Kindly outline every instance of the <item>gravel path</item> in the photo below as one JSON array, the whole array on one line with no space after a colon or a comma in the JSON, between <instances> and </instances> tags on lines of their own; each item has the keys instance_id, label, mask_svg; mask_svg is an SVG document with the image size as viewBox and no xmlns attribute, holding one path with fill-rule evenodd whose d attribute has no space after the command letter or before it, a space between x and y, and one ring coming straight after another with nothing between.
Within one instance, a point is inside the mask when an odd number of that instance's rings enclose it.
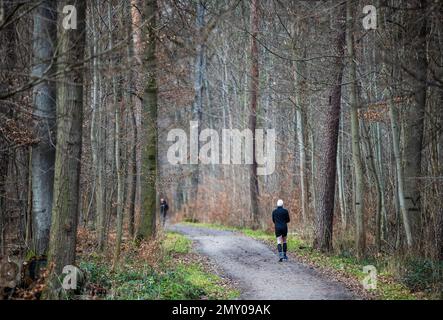
<instances>
[{"instance_id":1,"label":"gravel path","mask_svg":"<svg viewBox=\"0 0 443 320\"><path fill-rule=\"evenodd\" d=\"M185 235L195 242L198 252L208 257L224 271L226 275L238 283L241 294L240 299L277 300L331 300L354 299L357 298L340 283L326 279L314 270L296 261L291 261L279 263L277 254L266 245L249 237L230 231L225 231L179 224L168 227L168 229Z\"/></svg>"}]
</instances>

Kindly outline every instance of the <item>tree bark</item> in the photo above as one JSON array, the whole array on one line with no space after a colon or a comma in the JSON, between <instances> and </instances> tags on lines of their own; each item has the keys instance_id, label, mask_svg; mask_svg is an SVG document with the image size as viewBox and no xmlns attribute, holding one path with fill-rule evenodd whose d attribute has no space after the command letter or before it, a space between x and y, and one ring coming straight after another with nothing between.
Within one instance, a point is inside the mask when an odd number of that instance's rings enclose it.
<instances>
[{"instance_id":1,"label":"tree bark","mask_svg":"<svg viewBox=\"0 0 443 320\"><path fill-rule=\"evenodd\" d=\"M398 118L398 111L387 90L385 90L385 96L388 100L390 121L391 125L394 158L395 160L396 173L397 183L397 191L398 201L405 231L406 238L408 247L412 248L413 244L413 237L410 220L408 215L406 206L405 202L404 189L404 178L402 165L401 160L400 142L400 138Z\"/></svg>"},{"instance_id":2,"label":"tree bark","mask_svg":"<svg viewBox=\"0 0 443 320\"><path fill-rule=\"evenodd\" d=\"M250 99L249 128L252 132L253 138L253 146L252 150L253 156L253 161L249 168L249 185L251 205L251 212L252 228L258 228L259 224L259 209L258 200L259 190L257 173L256 150L256 138L255 134L257 119L258 92L259 88L259 55L257 39L259 28L258 0L251 0L251 68Z\"/></svg>"},{"instance_id":3,"label":"tree bark","mask_svg":"<svg viewBox=\"0 0 443 320\"><path fill-rule=\"evenodd\" d=\"M101 93L100 68L100 61L99 50L100 46L98 32L96 17L96 10L95 6L91 6L91 13L92 48L93 58L92 62L93 66L92 71L93 75L92 82L92 108L91 131L91 151L93 168L95 175L95 186L94 190L95 196L95 215L96 221L95 225L97 232L98 250L103 252L105 245L105 227L106 221L105 216L105 200L104 161L104 134L102 126L102 121L104 112L101 107L100 97Z\"/></svg>"},{"instance_id":4,"label":"tree bark","mask_svg":"<svg viewBox=\"0 0 443 320\"><path fill-rule=\"evenodd\" d=\"M382 158L381 134L380 123L376 123L376 138L375 136L376 143L376 164L377 164L376 168L377 174L379 178L380 191L381 199L380 197L381 213L381 218L380 225L381 233L380 237L385 240L388 232L386 203L385 202L385 181Z\"/></svg>"},{"instance_id":5,"label":"tree bark","mask_svg":"<svg viewBox=\"0 0 443 320\"><path fill-rule=\"evenodd\" d=\"M344 182L345 176L343 162L344 162L343 141L343 134L339 134L338 142L337 159L337 176L339 192L338 192L340 208L341 219L342 231L346 231L347 227L347 206L345 194ZM343 131L343 113L341 113L340 118L341 127L341 131Z\"/></svg>"},{"instance_id":6,"label":"tree bark","mask_svg":"<svg viewBox=\"0 0 443 320\"><path fill-rule=\"evenodd\" d=\"M337 9L340 13L333 19L338 22L334 29L336 58L335 59L332 72L332 78L334 82L331 86L329 98L329 105L325 107L325 120L324 127L322 131L322 156L318 158L318 180L317 178L318 187L315 228L315 236L313 246L320 251L327 252L332 250L333 220L336 178L336 164L337 148L341 102L341 92L344 64L344 51L346 31L346 27L343 22L346 15L346 8L342 3Z\"/></svg>"},{"instance_id":7,"label":"tree bark","mask_svg":"<svg viewBox=\"0 0 443 320\"><path fill-rule=\"evenodd\" d=\"M32 230L33 250L36 255L43 255L47 253L50 231L53 195L55 152L55 134L54 136L56 117L56 91L55 80L51 79L55 70L54 51L56 47L57 25L57 5L55 0L47 0L40 3L34 13L33 48L33 63L32 78L45 79L33 87L35 127L35 131L39 140L32 148L31 164L32 178Z\"/></svg>"},{"instance_id":8,"label":"tree bark","mask_svg":"<svg viewBox=\"0 0 443 320\"><path fill-rule=\"evenodd\" d=\"M0 255L4 255L6 252L6 241L5 237L6 229L7 207L6 193L7 191L6 183L8 176L11 159L10 143L6 137L0 131ZM17 37L15 28L17 23L11 22L2 28L0 35L0 43L2 44L0 47L0 70L3 81L0 84L0 92L7 92L9 89L7 79L9 79L11 72L16 62L16 53L15 55ZM13 117L13 110L10 104L0 100L0 116L10 119ZM14 1L0 3L0 7L3 12L4 17L9 17L14 11L14 9L18 4ZM0 118L0 120L4 121L6 120Z\"/></svg>"},{"instance_id":9,"label":"tree bark","mask_svg":"<svg viewBox=\"0 0 443 320\"><path fill-rule=\"evenodd\" d=\"M121 111L121 105L122 99L121 92L117 87L117 76L113 74L112 80L113 100L115 120L114 123L114 157L117 179L117 196L116 207L117 211L116 228L116 240L114 252L113 270L116 266L120 256L122 238L123 228L123 218L124 196L124 168L122 165L120 142ZM113 26L112 11L112 4L108 2L108 20L109 26ZM109 31L109 50L114 50L114 36L111 28ZM111 66L115 66L117 62L112 54L111 59Z\"/></svg>"},{"instance_id":10,"label":"tree bark","mask_svg":"<svg viewBox=\"0 0 443 320\"><path fill-rule=\"evenodd\" d=\"M305 136L305 124L306 120L305 117L304 98L306 87L304 78L302 80L305 68L304 63L300 61L295 61L293 64L294 69L293 71L296 94L295 92L296 114L296 136L298 144L299 160L299 169L300 189L301 193L300 197L301 203L302 223L305 224L307 215L307 190L306 167ZM303 54L300 53L297 47L302 43L300 27L294 23L292 24L293 52L295 53L296 59L300 59L305 58L305 51L303 48Z\"/></svg>"},{"instance_id":11,"label":"tree bark","mask_svg":"<svg viewBox=\"0 0 443 320\"><path fill-rule=\"evenodd\" d=\"M402 163L400 144L400 138L399 117L397 107L393 99L392 86L388 79L392 78L395 70L395 66L391 66L391 70L388 70L387 61L390 53L382 46L381 48L382 56L382 60L381 73L383 85L383 97L387 102L389 110L389 114L392 138L392 144L394 157L396 177L396 197L398 200L398 205L404 227L407 244L409 248L413 248L413 236L411 226L410 218L407 211L405 199L404 173ZM387 33L385 23L386 18L383 12L381 22L379 25L380 33L387 39ZM380 0L378 5L380 8Z\"/></svg>"},{"instance_id":12,"label":"tree bark","mask_svg":"<svg viewBox=\"0 0 443 320\"><path fill-rule=\"evenodd\" d=\"M370 129L363 122L363 127L365 134L367 150L368 167L372 177L376 189L377 199L377 203L375 221L375 243L376 251L379 252L381 251L381 235L382 219L383 215L382 213L384 209L383 196L382 190L383 190L380 180L379 174L377 168L376 162L374 158L373 146L372 146Z\"/></svg>"},{"instance_id":13,"label":"tree bark","mask_svg":"<svg viewBox=\"0 0 443 320\"><path fill-rule=\"evenodd\" d=\"M425 112L427 93L427 84L426 86L428 64L427 59L427 19L426 14L427 4L427 0L417 0L412 1L415 8L414 13L408 17L406 35L409 41L405 44L407 57L407 61L410 61L414 75L409 75L408 80L410 89L413 93L413 99L406 108L404 114L405 122L403 155L404 167L404 195L409 217L413 243L412 244L417 250L421 236L421 219L422 203L419 181L422 172L421 165L423 142L423 133Z\"/></svg>"},{"instance_id":14,"label":"tree bark","mask_svg":"<svg viewBox=\"0 0 443 320\"><path fill-rule=\"evenodd\" d=\"M363 196L364 192L364 182L362 158L361 158L359 124L358 110L359 104L357 86L357 71L355 59L356 59L354 49L354 38L353 34L354 28L354 24L352 16L353 12L352 0L348 0L346 6L347 25L346 40L350 71L350 107L351 125L352 147L352 156L355 180L354 203L356 230L355 240L357 256L361 258L365 255L366 241L364 214L364 200Z\"/></svg>"},{"instance_id":15,"label":"tree bark","mask_svg":"<svg viewBox=\"0 0 443 320\"><path fill-rule=\"evenodd\" d=\"M206 46L204 42L203 35L205 24L205 13L206 9L203 0L198 0L196 6L196 31L197 35L195 51L196 49L196 55L194 65L194 100L192 110L192 118L193 122L198 124L198 127L194 128L195 134L197 135L197 139L196 143L191 144L190 150L191 157L190 161L192 166L191 179L191 185L189 198L192 203L192 220L194 220L198 201L198 192L200 173L200 167L198 155L200 148L200 140L199 138L202 124L203 102L205 70L205 54Z\"/></svg>"},{"instance_id":16,"label":"tree bark","mask_svg":"<svg viewBox=\"0 0 443 320\"><path fill-rule=\"evenodd\" d=\"M145 27L146 45L144 57L144 64L147 74L144 93L142 125L145 131L144 136L142 140L144 144L142 148L142 198L141 219L137 234L137 239L147 239L153 236L156 230L157 175L157 89L156 72L157 68L156 53L156 28L157 0L146 0L144 3L144 13L146 25Z\"/></svg>"},{"instance_id":17,"label":"tree bark","mask_svg":"<svg viewBox=\"0 0 443 320\"><path fill-rule=\"evenodd\" d=\"M133 32L131 8L131 2L127 1L125 8L127 20L127 32L126 34L128 39L127 50L127 60L130 69L128 73L128 90L126 93L126 102L127 108L131 107L128 111L131 122L132 132L132 144L130 144L128 160L128 168L131 168L131 173L129 174L130 180L127 190L127 205L128 229L130 237L133 238L135 231L135 206L137 187L137 123L135 103L135 95L136 91L135 74L132 69L135 68L134 59L134 43L132 37Z\"/></svg>"},{"instance_id":18,"label":"tree bark","mask_svg":"<svg viewBox=\"0 0 443 320\"><path fill-rule=\"evenodd\" d=\"M71 265L75 263L76 238L79 203L80 164L82 143L83 93L83 67L85 40L85 20L86 2L81 0L69 1L59 1L59 11L67 4L74 5L77 11L77 30L67 30L63 27L59 27L58 38L60 42L59 70L62 74L59 80L59 85L57 93L57 142L54 183L54 200L48 259L50 263L54 264L53 275L59 275L65 265ZM60 283L51 276L52 289L57 289Z\"/></svg>"}]
</instances>

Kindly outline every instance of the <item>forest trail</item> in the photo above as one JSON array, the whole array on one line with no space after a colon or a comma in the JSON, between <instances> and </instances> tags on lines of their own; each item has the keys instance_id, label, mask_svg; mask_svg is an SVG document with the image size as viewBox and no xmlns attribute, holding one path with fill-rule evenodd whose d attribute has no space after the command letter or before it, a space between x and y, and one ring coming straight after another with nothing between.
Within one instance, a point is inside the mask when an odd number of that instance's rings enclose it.
<instances>
[{"instance_id":1,"label":"forest trail","mask_svg":"<svg viewBox=\"0 0 443 320\"><path fill-rule=\"evenodd\" d=\"M292 259L287 262L279 263L277 255L265 244L251 238L234 232L180 224L169 226L168 230L183 234L193 240L198 253L208 257L225 272L226 276L236 281L241 294L239 299L276 300L334 300L357 299L354 295L340 283L326 279L314 270Z\"/></svg>"}]
</instances>

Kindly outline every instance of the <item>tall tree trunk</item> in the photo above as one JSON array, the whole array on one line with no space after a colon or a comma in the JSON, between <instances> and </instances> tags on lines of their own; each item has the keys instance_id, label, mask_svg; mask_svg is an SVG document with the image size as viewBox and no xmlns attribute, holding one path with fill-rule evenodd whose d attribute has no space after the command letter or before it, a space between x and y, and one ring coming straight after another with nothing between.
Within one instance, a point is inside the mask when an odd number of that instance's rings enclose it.
<instances>
[{"instance_id":1,"label":"tall tree trunk","mask_svg":"<svg viewBox=\"0 0 443 320\"><path fill-rule=\"evenodd\" d=\"M251 0L251 16L250 20L251 26L251 67L250 100L249 128L252 132L253 138L253 146L252 150L253 156L252 155L253 160L249 170L249 185L251 204L251 219L253 228L257 228L259 225L259 211L258 198L259 192L257 172L256 151L256 136L255 134L257 119L258 89L259 91L259 55L257 38L259 29L259 23L258 0Z\"/></svg>"},{"instance_id":2,"label":"tall tree trunk","mask_svg":"<svg viewBox=\"0 0 443 320\"><path fill-rule=\"evenodd\" d=\"M113 205L116 203L116 171L117 173L115 158L115 108L117 96L116 85L116 77L113 70L114 66L114 59L112 31L114 27L112 19L112 6L110 2L108 2L107 9L108 17L106 27L107 25L108 41L108 48L110 52L107 57L109 75L106 80L106 85L110 90L112 98L111 103L105 104L105 127L106 136L105 161L106 165L105 184L105 222L104 243L106 247L111 225L111 221L116 212L116 206Z\"/></svg>"},{"instance_id":3,"label":"tall tree trunk","mask_svg":"<svg viewBox=\"0 0 443 320\"><path fill-rule=\"evenodd\" d=\"M7 92L10 85L7 80L11 78L12 72L16 62L16 42L17 38L16 23L13 21L3 27L0 33L0 70L1 74L0 89L0 93ZM0 255L6 254L6 241L5 237L6 229L7 207L6 193L7 189L6 185L11 157L10 143L6 137L0 131ZM0 100L0 119L2 122L13 117L13 109L10 103L6 102ZM18 1L2 1L0 5L4 17L9 17L14 11ZM14 19L15 15L10 18Z\"/></svg>"},{"instance_id":4,"label":"tall tree trunk","mask_svg":"<svg viewBox=\"0 0 443 320\"><path fill-rule=\"evenodd\" d=\"M116 230L116 240L114 252L114 256L113 269L117 265L120 254L123 229L124 186L124 168L121 162L120 138L121 114L121 106L122 98L120 92L117 87L117 76L113 74L112 78L113 100L115 118L114 121L114 157L117 179L117 196L116 207L117 211ZM109 49L111 53L114 48L114 41L113 32L111 26L113 25L112 12L112 5L109 1L108 6L108 22L110 27L109 34ZM113 54L111 54L111 66L116 66L116 61Z\"/></svg>"},{"instance_id":5,"label":"tall tree trunk","mask_svg":"<svg viewBox=\"0 0 443 320\"><path fill-rule=\"evenodd\" d=\"M421 174L421 164L423 144L423 134L427 89L426 83L428 66L427 59L427 19L426 14L427 4L427 0L414 0L412 5L416 8L408 18L405 37L410 41L405 42L407 58L407 61L411 63L413 75L408 76L408 84L413 93L413 99L406 108L404 114L405 122L403 155L404 165L404 195L409 217L413 243L416 250L421 238L421 219L422 203L419 181Z\"/></svg>"},{"instance_id":6,"label":"tall tree trunk","mask_svg":"<svg viewBox=\"0 0 443 320\"><path fill-rule=\"evenodd\" d=\"M58 38L60 42L59 71L62 72L57 93L57 142L54 183L54 199L48 258L49 262L54 264L54 272L56 276L60 274L65 265L71 265L75 263L75 255L79 202L80 165L82 142L83 94L83 67L85 40L85 20L86 2L79 0L69 1L59 1L59 11L66 5L74 5L77 11L77 27L75 31L59 27ZM51 281L52 289L57 289L60 284L58 280Z\"/></svg>"},{"instance_id":7,"label":"tall tree trunk","mask_svg":"<svg viewBox=\"0 0 443 320\"><path fill-rule=\"evenodd\" d=\"M50 78L54 75L55 63L53 56L56 45L57 27L57 5L55 0L42 1L34 13L33 48L33 63L32 78L37 79L48 79L39 83L33 88L34 104L35 130L39 140L32 148L31 164L32 178L32 230L33 250L36 255L45 255L48 249L51 220L54 181L55 143L54 135L56 118L56 91L55 80Z\"/></svg>"},{"instance_id":8,"label":"tall tree trunk","mask_svg":"<svg viewBox=\"0 0 443 320\"><path fill-rule=\"evenodd\" d=\"M301 193L300 197L301 201L301 209L303 226L306 222L307 210L307 189L306 168L305 135L305 109L303 106L305 93L306 89L305 80L302 79L304 72L304 63L299 60L306 57L304 48L302 56L297 48L302 43L300 27L293 22L291 31L293 39L293 51L295 54L297 61L294 62L294 70L293 71L296 94L295 92L296 114L296 134L298 145L299 158L300 188Z\"/></svg>"},{"instance_id":9,"label":"tall tree trunk","mask_svg":"<svg viewBox=\"0 0 443 320\"><path fill-rule=\"evenodd\" d=\"M100 97L101 93L100 86L100 63L99 48L100 48L96 16L97 16L96 12L98 4L96 1L95 5L91 7L91 14L92 47L93 58L92 62L93 66L92 91L92 108L91 131L91 148L92 162L95 174L95 186L94 190L95 196L95 206L97 238L99 251L103 251L105 246L105 225L106 221L105 216L105 199L104 162L104 134L102 126L102 121L104 112L101 107Z\"/></svg>"},{"instance_id":10,"label":"tall tree trunk","mask_svg":"<svg viewBox=\"0 0 443 320\"><path fill-rule=\"evenodd\" d=\"M28 190L27 195L27 204L25 222L25 244L27 247L31 247L32 235L32 168L32 146L29 146L28 151L28 163L27 190ZM49 241L49 236L48 239Z\"/></svg>"},{"instance_id":11,"label":"tall tree trunk","mask_svg":"<svg viewBox=\"0 0 443 320\"><path fill-rule=\"evenodd\" d=\"M135 169L136 175L135 195L134 210L136 212L140 212L141 204L141 145L142 145L141 141L142 133L141 120L142 98L144 90L142 72L144 70L142 62L143 56L143 45L142 36L143 20L142 22L143 1L139 0L131 0L131 17L133 33L132 31L133 50L134 49L133 61L134 67L130 70L133 72L134 90L135 95L134 100L133 113L136 126L135 125L134 133L135 155L136 165Z\"/></svg>"},{"instance_id":12,"label":"tall tree trunk","mask_svg":"<svg viewBox=\"0 0 443 320\"><path fill-rule=\"evenodd\" d=\"M352 155L355 180L354 201L354 205L356 229L356 236L355 240L357 256L360 258L365 255L366 241L364 214L364 200L363 196L364 192L364 185L363 166L361 156L358 110L359 103L358 101L357 78L357 71L355 59L353 30L354 32L354 24L352 16L354 10L353 9L352 1L348 0L346 5L347 27L346 38L350 72L350 105L352 148Z\"/></svg>"},{"instance_id":13,"label":"tall tree trunk","mask_svg":"<svg viewBox=\"0 0 443 320\"><path fill-rule=\"evenodd\" d=\"M343 138L343 134L339 134L338 142L337 159L337 176L339 192L338 191L340 210L342 227L342 231L345 231L347 228L347 207L344 186L345 186L344 182L345 176L343 164L344 160L343 143L344 145ZM341 131L343 131L343 113L341 113L340 118L341 127Z\"/></svg>"},{"instance_id":14,"label":"tall tree trunk","mask_svg":"<svg viewBox=\"0 0 443 320\"><path fill-rule=\"evenodd\" d=\"M310 155L311 160L310 163L310 187L311 197L310 202L312 207L311 212L315 215L317 211L317 197L316 182L317 164L315 152L316 148L316 143L313 131L312 132L312 128L309 133L310 147L311 150Z\"/></svg>"},{"instance_id":15,"label":"tall tree trunk","mask_svg":"<svg viewBox=\"0 0 443 320\"><path fill-rule=\"evenodd\" d=\"M202 0L198 0L196 6L196 29L197 34L196 47L196 53L194 69L194 100L192 110L192 118L193 122L191 135L196 135L197 139L189 138L191 139L190 154L190 163L192 164L190 196L190 200L193 205L192 220L194 219L197 208L199 179L200 175L200 166L198 156L200 148L200 142L199 138L202 124L203 102L205 70L205 52L206 46L204 42L203 35L205 24L205 4Z\"/></svg>"},{"instance_id":16,"label":"tall tree trunk","mask_svg":"<svg viewBox=\"0 0 443 320\"><path fill-rule=\"evenodd\" d=\"M317 181L318 185L318 198L316 212L314 248L326 252L332 250L333 218L334 205L335 197L337 144L338 138L341 103L341 92L344 64L344 52L346 29L344 22L346 14L345 6L342 4L337 9L339 12L334 19L337 23L334 27L336 57L334 63L332 73L332 78L335 82L331 86L331 91L329 97L329 105L325 107L325 121L322 133L323 139L322 144L322 157L318 157L318 177Z\"/></svg>"},{"instance_id":17,"label":"tall tree trunk","mask_svg":"<svg viewBox=\"0 0 443 320\"><path fill-rule=\"evenodd\" d=\"M380 181L379 175L374 157L374 153L371 138L370 127L368 127L362 122L362 126L364 130L367 149L367 154L368 164L369 170L373 180L376 190L377 199L377 203L375 221L375 245L377 252L381 252L381 231L383 204L383 200L382 187Z\"/></svg>"},{"instance_id":18,"label":"tall tree trunk","mask_svg":"<svg viewBox=\"0 0 443 320\"><path fill-rule=\"evenodd\" d=\"M157 89L156 72L157 68L156 53L156 28L157 0L146 0L144 2L145 34L146 51L144 55L144 64L147 74L143 104L143 127L145 131L143 139L142 164L142 198L141 219L137 234L137 238L147 239L155 234L156 227L157 173Z\"/></svg>"},{"instance_id":19,"label":"tall tree trunk","mask_svg":"<svg viewBox=\"0 0 443 320\"><path fill-rule=\"evenodd\" d=\"M380 237L385 240L388 232L386 203L385 202L385 181L382 158L382 154L381 135L380 123L376 123L376 156L377 160L376 161L377 165L376 169L379 180L381 199L380 198L381 206L381 219L380 223L381 233Z\"/></svg>"},{"instance_id":20,"label":"tall tree trunk","mask_svg":"<svg viewBox=\"0 0 443 320\"><path fill-rule=\"evenodd\" d=\"M128 163L130 160L132 164L127 166L132 169L129 175L131 179L129 183L127 195L127 205L128 229L130 237L133 238L135 231L135 205L137 189L137 123L135 101L136 85L135 80L136 82L135 74L132 68L135 68L134 49L134 42L132 36L133 32L131 8L131 2L127 1L125 8L127 20L127 36L128 40L127 49L127 61L129 65L128 80L128 90L126 94L126 103L127 109L130 105L129 116L131 121L132 133L132 143L130 146L130 157L128 154Z\"/></svg>"},{"instance_id":21,"label":"tall tree trunk","mask_svg":"<svg viewBox=\"0 0 443 320\"><path fill-rule=\"evenodd\" d=\"M129 234L133 239L135 232L135 209L137 190L137 144L138 134L136 117L135 112L135 105L133 105L132 110L132 115L133 139L133 143L131 152L132 158L132 174L131 172L132 180L131 191L129 200L130 202L128 217L129 217L129 226L128 228Z\"/></svg>"},{"instance_id":22,"label":"tall tree trunk","mask_svg":"<svg viewBox=\"0 0 443 320\"><path fill-rule=\"evenodd\" d=\"M394 158L395 162L397 185L397 192L398 202L404 226L407 243L410 248L413 246L413 238L410 221L407 211L405 202L404 189L404 178L402 165L401 161L400 140L398 113L398 111L392 100L391 96L388 92L388 90L385 90L385 98L388 100L392 137Z\"/></svg>"},{"instance_id":23,"label":"tall tree trunk","mask_svg":"<svg viewBox=\"0 0 443 320\"><path fill-rule=\"evenodd\" d=\"M302 219L304 225L307 220L307 189L306 172L305 168L306 164L305 144L304 140L305 130L305 122L304 113L299 108L296 110L297 124L297 138L299 149L298 147L299 155L299 161L300 183L301 199Z\"/></svg>"},{"instance_id":24,"label":"tall tree trunk","mask_svg":"<svg viewBox=\"0 0 443 320\"><path fill-rule=\"evenodd\" d=\"M115 106L115 157L117 176L117 216L116 227L117 231L116 236L116 241L114 255L114 267L119 259L122 237L123 227L123 208L124 204L123 193L124 181L123 168L121 164L120 151L120 122L121 118L120 111L121 106L117 103Z\"/></svg>"},{"instance_id":25,"label":"tall tree trunk","mask_svg":"<svg viewBox=\"0 0 443 320\"><path fill-rule=\"evenodd\" d=\"M389 79L393 78L395 66L392 66L390 71L388 68L387 62L389 59L389 52L381 44L382 60L381 74L383 83L383 97L387 102L389 108L390 126L391 124L392 144L395 164L396 180L396 203L398 202L399 211L400 211L405 231L406 239L408 247L412 249L413 243L413 236L411 228L410 218L409 218L405 202L404 188L404 179L401 155L400 146L400 138L399 117L397 107L394 105L392 87ZM382 18L379 27L380 32L385 39L388 38L385 24L386 17L386 13L382 14ZM381 8L381 1L379 1L378 7Z\"/></svg>"}]
</instances>

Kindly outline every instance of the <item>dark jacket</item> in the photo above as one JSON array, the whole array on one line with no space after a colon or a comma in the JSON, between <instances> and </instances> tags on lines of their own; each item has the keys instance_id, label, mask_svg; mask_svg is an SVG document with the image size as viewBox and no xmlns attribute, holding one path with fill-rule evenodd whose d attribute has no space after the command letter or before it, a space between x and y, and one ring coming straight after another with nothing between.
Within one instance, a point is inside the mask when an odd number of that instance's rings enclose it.
<instances>
[{"instance_id":1,"label":"dark jacket","mask_svg":"<svg viewBox=\"0 0 443 320\"><path fill-rule=\"evenodd\" d=\"M277 229L282 229L287 227L287 223L291 222L290 221L288 210L283 208L284 207L278 207L273 211L272 216L272 221L274 222L276 230Z\"/></svg>"},{"instance_id":2,"label":"dark jacket","mask_svg":"<svg viewBox=\"0 0 443 320\"><path fill-rule=\"evenodd\" d=\"M165 201L161 203L160 204L160 211L163 216L166 216L167 212L169 208L169 207L166 201Z\"/></svg>"}]
</instances>

